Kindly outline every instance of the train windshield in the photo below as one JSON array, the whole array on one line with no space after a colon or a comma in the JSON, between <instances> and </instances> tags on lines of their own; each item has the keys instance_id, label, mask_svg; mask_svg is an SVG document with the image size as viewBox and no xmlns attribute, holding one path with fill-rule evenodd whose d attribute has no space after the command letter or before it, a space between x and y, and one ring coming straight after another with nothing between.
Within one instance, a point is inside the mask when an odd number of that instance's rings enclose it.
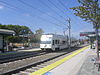
<instances>
[{"instance_id":1,"label":"train windshield","mask_svg":"<svg viewBox=\"0 0 100 75\"><path fill-rule=\"evenodd\" d=\"M41 44L51 44L51 41L41 41Z\"/></svg>"}]
</instances>

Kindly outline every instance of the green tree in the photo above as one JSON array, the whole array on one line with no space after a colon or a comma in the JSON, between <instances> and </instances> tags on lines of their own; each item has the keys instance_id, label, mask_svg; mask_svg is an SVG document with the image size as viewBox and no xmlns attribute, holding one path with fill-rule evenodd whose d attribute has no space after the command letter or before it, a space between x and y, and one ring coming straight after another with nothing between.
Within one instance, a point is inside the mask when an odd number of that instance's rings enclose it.
<instances>
[{"instance_id":1,"label":"green tree","mask_svg":"<svg viewBox=\"0 0 100 75\"><path fill-rule=\"evenodd\" d=\"M94 25L98 25L99 27L100 23L100 7L98 1L99 0L78 0L78 1L81 5L76 7L70 8L76 12L74 13L77 17L78 16L86 21L91 22L93 22Z\"/></svg>"},{"instance_id":2,"label":"green tree","mask_svg":"<svg viewBox=\"0 0 100 75\"><path fill-rule=\"evenodd\" d=\"M15 36L9 36L5 38L9 41L9 42L14 43L22 42L22 38L18 35L22 35L29 34L29 31L31 35L33 33L27 26L13 25L12 24L8 25L4 25L0 24L0 29L6 29L15 31ZM26 41L26 40L25 39L25 41Z\"/></svg>"},{"instance_id":3,"label":"green tree","mask_svg":"<svg viewBox=\"0 0 100 75\"><path fill-rule=\"evenodd\" d=\"M37 34L43 34L45 32L40 28L34 32Z\"/></svg>"},{"instance_id":4,"label":"green tree","mask_svg":"<svg viewBox=\"0 0 100 75\"><path fill-rule=\"evenodd\" d=\"M100 27L100 7L99 0L78 0L78 2L82 5L80 6L79 6L71 8L72 9L76 12L74 13L77 17L78 16L86 21L91 22L92 22L95 29L96 37L96 45L97 53L97 57L99 60L99 55L98 42L98 30ZM91 44L91 46L92 46L92 45Z\"/></svg>"},{"instance_id":5,"label":"green tree","mask_svg":"<svg viewBox=\"0 0 100 75\"><path fill-rule=\"evenodd\" d=\"M40 28L36 30L32 39L31 38L31 42L38 43L36 42L40 42L41 35L45 32Z\"/></svg>"},{"instance_id":6,"label":"green tree","mask_svg":"<svg viewBox=\"0 0 100 75\"><path fill-rule=\"evenodd\" d=\"M39 29L35 31L35 37L38 43L39 42L40 42L41 35L45 32L40 28Z\"/></svg>"},{"instance_id":7,"label":"green tree","mask_svg":"<svg viewBox=\"0 0 100 75\"><path fill-rule=\"evenodd\" d=\"M6 39L8 42L13 43L21 43L22 41L22 37L14 36L7 36Z\"/></svg>"},{"instance_id":8,"label":"green tree","mask_svg":"<svg viewBox=\"0 0 100 75\"><path fill-rule=\"evenodd\" d=\"M23 34L28 34L29 30L32 34L32 31L26 26L14 25L9 24L11 25L4 25L0 24L0 29L7 29L15 31L16 34L14 35L18 36ZM23 32L24 30L24 33Z\"/></svg>"}]
</instances>

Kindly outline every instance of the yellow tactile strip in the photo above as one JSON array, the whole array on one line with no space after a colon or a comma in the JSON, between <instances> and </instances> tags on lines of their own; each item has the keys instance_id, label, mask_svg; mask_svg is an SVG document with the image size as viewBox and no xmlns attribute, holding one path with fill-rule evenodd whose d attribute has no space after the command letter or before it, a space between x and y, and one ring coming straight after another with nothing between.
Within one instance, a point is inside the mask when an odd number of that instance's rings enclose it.
<instances>
[{"instance_id":1,"label":"yellow tactile strip","mask_svg":"<svg viewBox=\"0 0 100 75\"><path fill-rule=\"evenodd\" d=\"M45 67L38 70L34 72L29 74L30 75L42 75L54 68L58 66L68 60L74 56L87 49L89 46L87 46L79 50L68 56L62 59L51 64Z\"/></svg>"}]
</instances>

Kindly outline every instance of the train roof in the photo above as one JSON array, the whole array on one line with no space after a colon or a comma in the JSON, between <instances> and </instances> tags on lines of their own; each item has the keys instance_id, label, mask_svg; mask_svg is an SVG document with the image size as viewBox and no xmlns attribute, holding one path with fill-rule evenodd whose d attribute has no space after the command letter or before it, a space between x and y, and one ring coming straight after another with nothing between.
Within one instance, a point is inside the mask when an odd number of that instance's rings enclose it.
<instances>
[{"instance_id":1,"label":"train roof","mask_svg":"<svg viewBox=\"0 0 100 75\"><path fill-rule=\"evenodd\" d=\"M67 38L67 36L55 34L42 34L44 35L48 35L49 36L50 35L61 38Z\"/></svg>"}]
</instances>

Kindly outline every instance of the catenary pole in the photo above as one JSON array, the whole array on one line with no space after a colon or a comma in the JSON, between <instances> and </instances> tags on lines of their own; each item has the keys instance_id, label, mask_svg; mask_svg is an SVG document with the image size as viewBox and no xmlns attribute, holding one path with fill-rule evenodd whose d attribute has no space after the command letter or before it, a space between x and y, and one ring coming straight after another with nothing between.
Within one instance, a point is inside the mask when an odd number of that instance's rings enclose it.
<instances>
[{"instance_id":1,"label":"catenary pole","mask_svg":"<svg viewBox=\"0 0 100 75\"><path fill-rule=\"evenodd\" d=\"M70 18L66 21L68 21L68 25L69 33L69 48L70 50L71 42L71 24L70 23L71 19Z\"/></svg>"}]
</instances>

